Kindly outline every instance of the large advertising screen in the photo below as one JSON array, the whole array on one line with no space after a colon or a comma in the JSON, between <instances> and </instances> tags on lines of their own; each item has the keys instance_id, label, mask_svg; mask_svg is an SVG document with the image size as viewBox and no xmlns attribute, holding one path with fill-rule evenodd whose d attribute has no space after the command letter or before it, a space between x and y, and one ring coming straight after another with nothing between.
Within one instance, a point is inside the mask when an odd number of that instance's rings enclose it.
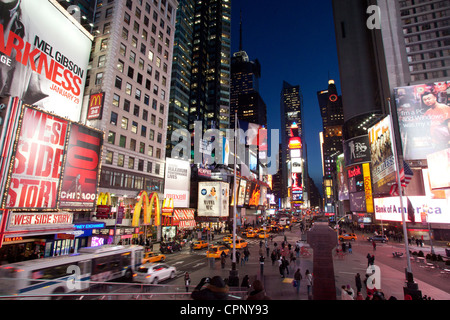
<instances>
[{"instance_id":1,"label":"large advertising screen","mask_svg":"<svg viewBox=\"0 0 450 320\"><path fill-rule=\"evenodd\" d=\"M69 143L67 149L60 195L59 208L72 209L94 209L98 183L98 174L100 167L101 150L103 143L103 132L86 127L76 123L72 123L70 129Z\"/></svg>"},{"instance_id":2,"label":"large advertising screen","mask_svg":"<svg viewBox=\"0 0 450 320\"><path fill-rule=\"evenodd\" d=\"M28 210L87 209L93 209L96 201L101 152L103 141L103 132L99 130L82 125L29 106L23 106L19 123L19 130L8 166L2 172L2 177L7 177L5 188L6 197L2 203L6 208Z\"/></svg>"},{"instance_id":3,"label":"large advertising screen","mask_svg":"<svg viewBox=\"0 0 450 320\"><path fill-rule=\"evenodd\" d=\"M165 175L165 180L164 197L173 199L175 208L188 208L190 199L190 182L191 170L189 161L178 159L170 158L166 158Z\"/></svg>"},{"instance_id":4,"label":"large advertising screen","mask_svg":"<svg viewBox=\"0 0 450 320\"><path fill-rule=\"evenodd\" d=\"M445 149L428 155L427 157L429 177L432 189L445 189L450 188L450 148Z\"/></svg>"},{"instance_id":5,"label":"large advertising screen","mask_svg":"<svg viewBox=\"0 0 450 320\"><path fill-rule=\"evenodd\" d=\"M75 21L69 20L67 16L60 11L55 4L47 0L21 0L10 7L9 14L4 14L0 26L0 51L2 55L2 63L0 63L0 96L7 96L18 97L26 104L35 105L41 108L74 121L79 121L92 41L92 37L76 25Z\"/></svg>"},{"instance_id":6,"label":"large advertising screen","mask_svg":"<svg viewBox=\"0 0 450 320\"><path fill-rule=\"evenodd\" d=\"M343 145L344 149L345 161L345 166L350 166L355 164L369 162L371 161L370 154L370 146L369 139L368 135L364 135L345 140Z\"/></svg>"},{"instance_id":7,"label":"large advertising screen","mask_svg":"<svg viewBox=\"0 0 450 320\"><path fill-rule=\"evenodd\" d=\"M371 155L372 172L373 192L375 194L389 194L390 187L396 180L396 166L394 157L392 139L391 141L392 132L389 115L368 130Z\"/></svg>"},{"instance_id":8,"label":"large advertising screen","mask_svg":"<svg viewBox=\"0 0 450 320\"><path fill-rule=\"evenodd\" d=\"M198 205L198 216L219 217L224 217L228 216L229 212L229 185L228 183L212 181L207 181L205 182L199 182Z\"/></svg>"},{"instance_id":9,"label":"large advertising screen","mask_svg":"<svg viewBox=\"0 0 450 320\"><path fill-rule=\"evenodd\" d=\"M409 199L414 212L415 222L418 223L450 223L450 217L449 204L447 199L431 199L430 197L422 196L411 196L407 197L403 197L403 211L405 216L405 220L408 220L407 208ZM400 222L402 221L402 217L400 201L400 197L387 197L385 198L380 198L374 199L375 207L375 215L376 219L386 221L395 221Z\"/></svg>"},{"instance_id":10,"label":"large advertising screen","mask_svg":"<svg viewBox=\"0 0 450 320\"><path fill-rule=\"evenodd\" d=\"M404 158L407 160L413 160L426 159L429 154L449 148L450 138L449 126L450 110L450 81L445 82L440 82L403 87L399 87L394 90L396 102L396 106L401 136Z\"/></svg>"},{"instance_id":11,"label":"large advertising screen","mask_svg":"<svg viewBox=\"0 0 450 320\"><path fill-rule=\"evenodd\" d=\"M14 160L14 166L11 175L6 205L6 208L23 208L56 209L60 178L62 170L64 152L69 121L64 119L44 113L32 108L24 108L24 112Z\"/></svg>"}]
</instances>

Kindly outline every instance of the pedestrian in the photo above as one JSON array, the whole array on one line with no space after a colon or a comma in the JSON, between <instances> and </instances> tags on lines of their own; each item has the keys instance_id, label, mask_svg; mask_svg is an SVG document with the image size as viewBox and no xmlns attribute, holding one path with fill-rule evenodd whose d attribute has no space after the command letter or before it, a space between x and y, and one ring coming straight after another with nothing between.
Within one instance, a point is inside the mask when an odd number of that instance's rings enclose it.
<instances>
[{"instance_id":1,"label":"pedestrian","mask_svg":"<svg viewBox=\"0 0 450 320\"><path fill-rule=\"evenodd\" d=\"M245 275L242 281L241 286L241 287L245 288L249 288L250 286L249 280L249 276L247 275Z\"/></svg>"},{"instance_id":2,"label":"pedestrian","mask_svg":"<svg viewBox=\"0 0 450 320\"><path fill-rule=\"evenodd\" d=\"M245 265L245 256L244 254L241 258L241 266Z\"/></svg>"},{"instance_id":3,"label":"pedestrian","mask_svg":"<svg viewBox=\"0 0 450 320\"><path fill-rule=\"evenodd\" d=\"M188 272L185 272L184 278L185 280L186 292L190 291L189 290L189 287L191 280Z\"/></svg>"},{"instance_id":4,"label":"pedestrian","mask_svg":"<svg viewBox=\"0 0 450 320\"><path fill-rule=\"evenodd\" d=\"M285 278L285 266L283 262L283 258L280 257L278 261L279 266L279 270L281 277L281 278Z\"/></svg>"},{"instance_id":5,"label":"pedestrian","mask_svg":"<svg viewBox=\"0 0 450 320\"><path fill-rule=\"evenodd\" d=\"M300 255L300 247L298 243L297 243L294 252L295 250L296 256L298 259Z\"/></svg>"},{"instance_id":6,"label":"pedestrian","mask_svg":"<svg viewBox=\"0 0 450 320\"><path fill-rule=\"evenodd\" d=\"M236 262L239 262L240 260L240 255L241 255L240 251L236 250Z\"/></svg>"},{"instance_id":7,"label":"pedestrian","mask_svg":"<svg viewBox=\"0 0 450 320\"><path fill-rule=\"evenodd\" d=\"M298 268L294 275L294 287L296 287L296 292L298 295L300 288L300 282L302 279L302 277L300 269Z\"/></svg>"},{"instance_id":8,"label":"pedestrian","mask_svg":"<svg viewBox=\"0 0 450 320\"><path fill-rule=\"evenodd\" d=\"M285 269L287 275L289 275L289 263L285 257L281 258L283 259L283 264L285 265L284 269Z\"/></svg>"},{"instance_id":9,"label":"pedestrian","mask_svg":"<svg viewBox=\"0 0 450 320\"><path fill-rule=\"evenodd\" d=\"M274 264L277 259L277 257L276 250L274 249L271 254L272 265L274 265Z\"/></svg>"},{"instance_id":10,"label":"pedestrian","mask_svg":"<svg viewBox=\"0 0 450 320\"><path fill-rule=\"evenodd\" d=\"M341 244L343 253L347 252L346 251L346 243L344 242Z\"/></svg>"},{"instance_id":11,"label":"pedestrian","mask_svg":"<svg viewBox=\"0 0 450 320\"><path fill-rule=\"evenodd\" d=\"M223 279L219 276L215 276L209 280L209 278L202 278L200 282L191 294L191 298L194 300L227 300L228 296L229 287L225 283ZM208 283L206 288L201 289L205 283Z\"/></svg>"},{"instance_id":12,"label":"pedestrian","mask_svg":"<svg viewBox=\"0 0 450 320\"><path fill-rule=\"evenodd\" d=\"M375 257L373 254L370 259L370 264L373 265L374 265Z\"/></svg>"},{"instance_id":13,"label":"pedestrian","mask_svg":"<svg viewBox=\"0 0 450 320\"><path fill-rule=\"evenodd\" d=\"M249 247L245 247L244 252L245 262L248 262L249 257L250 253L249 249L247 248Z\"/></svg>"},{"instance_id":14,"label":"pedestrian","mask_svg":"<svg viewBox=\"0 0 450 320\"><path fill-rule=\"evenodd\" d=\"M253 291L251 292L250 293L247 299L248 300L271 300L271 298L266 295L262 282L259 280L255 280L252 284Z\"/></svg>"},{"instance_id":15,"label":"pedestrian","mask_svg":"<svg viewBox=\"0 0 450 320\"><path fill-rule=\"evenodd\" d=\"M352 254L352 246L350 242L349 242L348 246L348 250L349 254Z\"/></svg>"},{"instance_id":16,"label":"pedestrian","mask_svg":"<svg viewBox=\"0 0 450 320\"><path fill-rule=\"evenodd\" d=\"M313 284L312 274L310 273L308 269L307 269L305 273L305 276L307 288L308 299L310 299L311 291Z\"/></svg>"},{"instance_id":17,"label":"pedestrian","mask_svg":"<svg viewBox=\"0 0 450 320\"><path fill-rule=\"evenodd\" d=\"M367 266L369 267L371 260L371 256L369 252L366 257L367 259Z\"/></svg>"},{"instance_id":18,"label":"pedestrian","mask_svg":"<svg viewBox=\"0 0 450 320\"><path fill-rule=\"evenodd\" d=\"M269 256L270 252L270 248L266 242L266 249L267 259Z\"/></svg>"},{"instance_id":19,"label":"pedestrian","mask_svg":"<svg viewBox=\"0 0 450 320\"><path fill-rule=\"evenodd\" d=\"M341 287L341 300L353 300L353 297L347 292L346 287L347 286L343 285Z\"/></svg>"},{"instance_id":20,"label":"pedestrian","mask_svg":"<svg viewBox=\"0 0 450 320\"><path fill-rule=\"evenodd\" d=\"M355 299L355 295L354 291L349 284L347 284L346 289L347 293L353 298L353 300Z\"/></svg>"},{"instance_id":21,"label":"pedestrian","mask_svg":"<svg viewBox=\"0 0 450 320\"><path fill-rule=\"evenodd\" d=\"M224 252L223 251L220 257L221 259L221 268L224 269L226 260L226 256Z\"/></svg>"},{"instance_id":22,"label":"pedestrian","mask_svg":"<svg viewBox=\"0 0 450 320\"><path fill-rule=\"evenodd\" d=\"M357 293L360 292L361 292L362 286L361 278L359 273L357 273L355 277L355 286L356 284Z\"/></svg>"},{"instance_id":23,"label":"pedestrian","mask_svg":"<svg viewBox=\"0 0 450 320\"><path fill-rule=\"evenodd\" d=\"M260 269L261 275L263 275L264 269L264 261L265 259L263 255L260 255L259 261L260 265Z\"/></svg>"},{"instance_id":24,"label":"pedestrian","mask_svg":"<svg viewBox=\"0 0 450 320\"><path fill-rule=\"evenodd\" d=\"M374 252L376 249L376 243L373 239L372 244Z\"/></svg>"}]
</instances>

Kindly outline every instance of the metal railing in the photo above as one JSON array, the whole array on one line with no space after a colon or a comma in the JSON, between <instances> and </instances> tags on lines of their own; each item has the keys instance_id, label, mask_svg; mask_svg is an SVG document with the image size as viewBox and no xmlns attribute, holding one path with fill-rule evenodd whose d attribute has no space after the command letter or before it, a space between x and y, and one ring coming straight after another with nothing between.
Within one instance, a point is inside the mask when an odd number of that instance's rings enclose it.
<instances>
[{"instance_id":1,"label":"metal railing","mask_svg":"<svg viewBox=\"0 0 450 320\"><path fill-rule=\"evenodd\" d=\"M187 287L189 291L186 291L186 285L154 284L128 283L112 282L85 281L83 285L88 284L88 288L82 291L70 292L57 292L50 294L41 294L37 293L23 294L0 294L0 300L20 300L24 299L35 300L41 299L56 300L141 300L145 299L158 300L192 300L191 294L195 286L191 285ZM245 300L249 291L232 287L228 293L228 300ZM34 282L38 281L42 283L53 283L58 282L63 286L67 285L67 281L61 280L44 280L28 279ZM4 279L0 279L3 285L7 281L18 281L15 279Z\"/></svg>"}]
</instances>

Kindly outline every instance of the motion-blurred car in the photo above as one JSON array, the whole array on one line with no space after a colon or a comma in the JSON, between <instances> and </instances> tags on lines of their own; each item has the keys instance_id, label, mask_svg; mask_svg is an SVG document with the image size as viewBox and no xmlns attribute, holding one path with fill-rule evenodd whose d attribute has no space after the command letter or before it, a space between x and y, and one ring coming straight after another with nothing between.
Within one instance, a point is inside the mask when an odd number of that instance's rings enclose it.
<instances>
[{"instance_id":1,"label":"motion-blurred car","mask_svg":"<svg viewBox=\"0 0 450 320\"><path fill-rule=\"evenodd\" d=\"M346 234L342 234L338 236L338 238L340 241L349 240L353 241L357 240L357 238L356 234L352 233L348 234L350 233L344 233Z\"/></svg>"},{"instance_id":2,"label":"motion-blurred car","mask_svg":"<svg viewBox=\"0 0 450 320\"><path fill-rule=\"evenodd\" d=\"M257 233L252 231L253 232L248 232L246 236L248 237L246 238L253 238L257 236Z\"/></svg>"},{"instance_id":3,"label":"motion-blurred car","mask_svg":"<svg viewBox=\"0 0 450 320\"><path fill-rule=\"evenodd\" d=\"M160 244L160 249L161 253L172 253L176 251L181 251L182 247L181 244L175 241L171 242L163 243Z\"/></svg>"},{"instance_id":4,"label":"motion-blurred car","mask_svg":"<svg viewBox=\"0 0 450 320\"><path fill-rule=\"evenodd\" d=\"M373 236L368 238L368 241L372 242L373 241L379 241L383 243L387 242L388 240L388 238L384 235L375 235Z\"/></svg>"},{"instance_id":5,"label":"motion-blurred car","mask_svg":"<svg viewBox=\"0 0 450 320\"><path fill-rule=\"evenodd\" d=\"M209 243L202 240L198 241L194 241L193 244L193 249L199 250L200 249L207 248L209 244Z\"/></svg>"},{"instance_id":6,"label":"motion-blurred car","mask_svg":"<svg viewBox=\"0 0 450 320\"><path fill-rule=\"evenodd\" d=\"M221 245L217 246L214 246L208 249L206 253L206 257L209 258L220 258L223 251L226 254L224 255L228 255L230 250L226 247Z\"/></svg>"},{"instance_id":7,"label":"motion-blurred car","mask_svg":"<svg viewBox=\"0 0 450 320\"><path fill-rule=\"evenodd\" d=\"M237 249L241 249L246 247L248 246L248 242L244 240L240 239L237 239L236 242L236 247ZM233 248L233 243L231 243L230 246L230 248Z\"/></svg>"},{"instance_id":8,"label":"motion-blurred car","mask_svg":"<svg viewBox=\"0 0 450 320\"><path fill-rule=\"evenodd\" d=\"M269 238L270 236L268 232L266 232L264 233L263 231L259 233L258 236L261 240L262 239Z\"/></svg>"},{"instance_id":9,"label":"motion-blurred car","mask_svg":"<svg viewBox=\"0 0 450 320\"><path fill-rule=\"evenodd\" d=\"M154 263L147 263L142 265L137 269L135 275L134 273L133 281L143 283L152 284L156 284L163 280L170 279L174 278L176 274L176 268L162 263L152 264Z\"/></svg>"},{"instance_id":10,"label":"motion-blurred car","mask_svg":"<svg viewBox=\"0 0 450 320\"><path fill-rule=\"evenodd\" d=\"M165 255L156 253L150 251L145 253L143 258L142 260L142 264L154 262L164 262L166 258L166 256Z\"/></svg>"}]
</instances>

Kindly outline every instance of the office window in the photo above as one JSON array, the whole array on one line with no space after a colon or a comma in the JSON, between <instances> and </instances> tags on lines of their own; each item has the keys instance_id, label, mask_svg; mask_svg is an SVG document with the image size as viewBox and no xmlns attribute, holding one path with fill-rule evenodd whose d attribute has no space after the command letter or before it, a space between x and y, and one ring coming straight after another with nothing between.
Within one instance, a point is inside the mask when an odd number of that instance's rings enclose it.
<instances>
[{"instance_id":1,"label":"office window","mask_svg":"<svg viewBox=\"0 0 450 320\"><path fill-rule=\"evenodd\" d=\"M108 136L108 143L114 144L115 143L115 139L116 133L112 131L109 131Z\"/></svg>"},{"instance_id":2,"label":"office window","mask_svg":"<svg viewBox=\"0 0 450 320\"><path fill-rule=\"evenodd\" d=\"M128 165L128 169L134 169L134 165L135 159L134 157L129 157Z\"/></svg>"},{"instance_id":3,"label":"office window","mask_svg":"<svg viewBox=\"0 0 450 320\"><path fill-rule=\"evenodd\" d=\"M152 114L151 117L151 121L149 122L153 125L156 125L156 115Z\"/></svg>"},{"instance_id":4,"label":"office window","mask_svg":"<svg viewBox=\"0 0 450 320\"><path fill-rule=\"evenodd\" d=\"M135 63L136 57L136 53L132 51L130 51L130 55L129 60L133 63Z\"/></svg>"},{"instance_id":5,"label":"office window","mask_svg":"<svg viewBox=\"0 0 450 320\"><path fill-rule=\"evenodd\" d=\"M122 60L118 59L117 65L116 65L118 70L122 73L123 73L124 67L124 62Z\"/></svg>"},{"instance_id":6,"label":"office window","mask_svg":"<svg viewBox=\"0 0 450 320\"><path fill-rule=\"evenodd\" d=\"M99 55L97 67L104 67L106 63L106 55L101 55L100 57Z\"/></svg>"},{"instance_id":7,"label":"office window","mask_svg":"<svg viewBox=\"0 0 450 320\"><path fill-rule=\"evenodd\" d=\"M144 160L139 159L138 162L138 171L143 171L144 169Z\"/></svg>"},{"instance_id":8,"label":"office window","mask_svg":"<svg viewBox=\"0 0 450 320\"><path fill-rule=\"evenodd\" d=\"M130 110L130 104L131 104L129 100L125 99L124 100L124 108L123 106L124 111L129 112Z\"/></svg>"},{"instance_id":9,"label":"office window","mask_svg":"<svg viewBox=\"0 0 450 320\"><path fill-rule=\"evenodd\" d=\"M118 157L117 166L122 167L124 167L125 157L125 155L123 154L118 154Z\"/></svg>"},{"instance_id":10,"label":"office window","mask_svg":"<svg viewBox=\"0 0 450 320\"><path fill-rule=\"evenodd\" d=\"M149 139L152 141L154 141L154 131L155 130L151 129L149 131Z\"/></svg>"},{"instance_id":11,"label":"office window","mask_svg":"<svg viewBox=\"0 0 450 320\"><path fill-rule=\"evenodd\" d=\"M148 111L144 109L143 112L143 113L142 117L144 121L147 121L148 119Z\"/></svg>"},{"instance_id":12,"label":"office window","mask_svg":"<svg viewBox=\"0 0 450 320\"><path fill-rule=\"evenodd\" d=\"M111 30L111 23L107 22L109 23L105 23L103 29L103 34L109 34Z\"/></svg>"},{"instance_id":13,"label":"office window","mask_svg":"<svg viewBox=\"0 0 450 320\"><path fill-rule=\"evenodd\" d=\"M135 36L132 36L132 40L131 43L134 48L137 48L138 40Z\"/></svg>"},{"instance_id":14,"label":"office window","mask_svg":"<svg viewBox=\"0 0 450 320\"><path fill-rule=\"evenodd\" d=\"M131 95L132 90L132 86L131 84L127 82L125 92L126 94Z\"/></svg>"},{"instance_id":15,"label":"office window","mask_svg":"<svg viewBox=\"0 0 450 320\"><path fill-rule=\"evenodd\" d=\"M145 94L144 95L144 103L145 105L149 105L149 97L150 99L149 95Z\"/></svg>"},{"instance_id":16,"label":"office window","mask_svg":"<svg viewBox=\"0 0 450 320\"><path fill-rule=\"evenodd\" d=\"M147 162L147 172L150 173L152 172L152 162L148 161Z\"/></svg>"},{"instance_id":17,"label":"office window","mask_svg":"<svg viewBox=\"0 0 450 320\"><path fill-rule=\"evenodd\" d=\"M132 151L136 151L136 140L134 139L130 139L130 150Z\"/></svg>"},{"instance_id":18,"label":"office window","mask_svg":"<svg viewBox=\"0 0 450 320\"><path fill-rule=\"evenodd\" d=\"M118 114L114 112L111 112L110 123L114 125L117 125L118 118Z\"/></svg>"},{"instance_id":19,"label":"office window","mask_svg":"<svg viewBox=\"0 0 450 320\"><path fill-rule=\"evenodd\" d=\"M129 78L133 79L134 75L134 70L130 65L128 68L128 71L127 75Z\"/></svg>"},{"instance_id":20,"label":"office window","mask_svg":"<svg viewBox=\"0 0 450 320\"><path fill-rule=\"evenodd\" d=\"M158 128L163 128L163 119L159 118L158 121Z\"/></svg>"},{"instance_id":21,"label":"office window","mask_svg":"<svg viewBox=\"0 0 450 320\"><path fill-rule=\"evenodd\" d=\"M160 159L161 157L161 150L162 149L158 148L156 150L156 158Z\"/></svg>"},{"instance_id":22,"label":"office window","mask_svg":"<svg viewBox=\"0 0 450 320\"><path fill-rule=\"evenodd\" d=\"M124 40L128 40L128 30L124 27L123 26L122 33L122 37Z\"/></svg>"},{"instance_id":23,"label":"office window","mask_svg":"<svg viewBox=\"0 0 450 320\"><path fill-rule=\"evenodd\" d=\"M96 74L95 86L96 85L101 85L103 77L103 72L100 72Z\"/></svg>"},{"instance_id":24,"label":"office window","mask_svg":"<svg viewBox=\"0 0 450 320\"><path fill-rule=\"evenodd\" d=\"M119 52L119 54L123 56L126 56L126 51L127 49L126 44L125 46L122 42L120 45Z\"/></svg>"},{"instance_id":25,"label":"office window","mask_svg":"<svg viewBox=\"0 0 450 320\"><path fill-rule=\"evenodd\" d=\"M140 142L139 151L139 153L144 154L145 154L145 144L144 142Z\"/></svg>"},{"instance_id":26,"label":"office window","mask_svg":"<svg viewBox=\"0 0 450 320\"><path fill-rule=\"evenodd\" d=\"M138 123L136 121L132 121L132 125L131 130L133 133L137 133Z\"/></svg>"},{"instance_id":27,"label":"office window","mask_svg":"<svg viewBox=\"0 0 450 320\"><path fill-rule=\"evenodd\" d=\"M126 12L124 14L124 22L129 25L130 23L131 18L129 14Z\"/></svg>"},{"instance_id":28,"label":"office window","mask_svg":"<svg viewBox=\"0 0 450 320\"><path fill-rule=\"evenodd\" d=\"M141 90L136 88L135 93L135 99L140 101L141 99Z\"/></svg>"},{"instance_id":29,"label":"office window","mask_svg":"<svg viewBox=\"0 0 450 320\"><path fill-rule=\"evenodd\" d=\"M108 151L106 152L105 163L108 164L112 164L113 162L113 153L112 151Z\"/></svg>"},{"instance_id":30,"label":"office window","mask_svg":"<svg viewBox=\"0 0 450 320\"><path fill-rule=\"evenodd\" d=\"M160 172L160 165L161 164L157 163L155 165L155 174L158 174L159 176Z\"/></svg>"},{"instance_id":31,"label":"office window","mask_svg":"<svg viewBox=\"0 0 450 320\"><path fill-rule=\"evenodd\" d=\"M162 143L162 135L163 134L159 133L157 135L157 143Z\"/></svg>"},{"instance_id":32,"label":"office window","mask_svg":"<svg viewBox=\"0 0 450 320\"><path fill-rule=\"evenodd\" d=\"M113 95L113 99L112 104L117 107L119 106L120 102L120 96L114 93Z\"/></svg>"},{"instance_id":33,"label":"office window","mask_svg":"<svg viewBox=\"0 0 450 320\"><path fill-rule=\"evenodd\" d=\"M120 135L119 146L123 148L126 148L126 136Z\"/></svg>"},{"instance_id":34,"label":"office window","mask_svg":"<svg viewBox=\"0 0 450 320\"><path fill-rule=\"evenodd\" d=\"M115 83L115 87L119 89L123 88L122 87L122 79L120 77L116 76Z\"/></svg>"},{"instance_id":35,"label":"office window","mask_svg":"<svg viewBox=\"0 0 450 320\"><path fill-rule=\"evenodd\" d=\"M137 117L139 117L140 113L140 108L139 106L135 104L134 106L133 115Z\"/></svg>"},{"instance_id":36,"label":"office window","mask_svg":"<svg viewBox=\"0 0 450 320\"><path fill-rule=\"evenodd\" d=\"M146 133L147 129L146 126L142 125L141 128L141 135L142 137L146 137Z\"/></svg>"},{"instance_id":37,"label":"office window","mask_svg":"<svg viewBox=\"0 0 450 320\"><path fill-rule=\"evenodd\" d=\"M122 117L121 128L125 130L129 129L128 128L128 118L124 117Z\"/></svg>"},{"instance_id":38,"label":"office window","mask_svg":"<svg viewBox=\"0 0 450 320\"><path fill-rule=\"evenodd\" d=\"M100 49L101 50L106 50L108 47L108 42L109 38L105 38L101 40Z\"/></svg>"},{"instance_id":39,"label":"office window","mask_svg":"<svg viewBox=\"0 0 450 320\"><path fill-rule=\"evenodd\" d=\"M154 146L150 145L148 147L147 155L151 157L153 157L153 147Z\"/></svg>"}]
</instances>

